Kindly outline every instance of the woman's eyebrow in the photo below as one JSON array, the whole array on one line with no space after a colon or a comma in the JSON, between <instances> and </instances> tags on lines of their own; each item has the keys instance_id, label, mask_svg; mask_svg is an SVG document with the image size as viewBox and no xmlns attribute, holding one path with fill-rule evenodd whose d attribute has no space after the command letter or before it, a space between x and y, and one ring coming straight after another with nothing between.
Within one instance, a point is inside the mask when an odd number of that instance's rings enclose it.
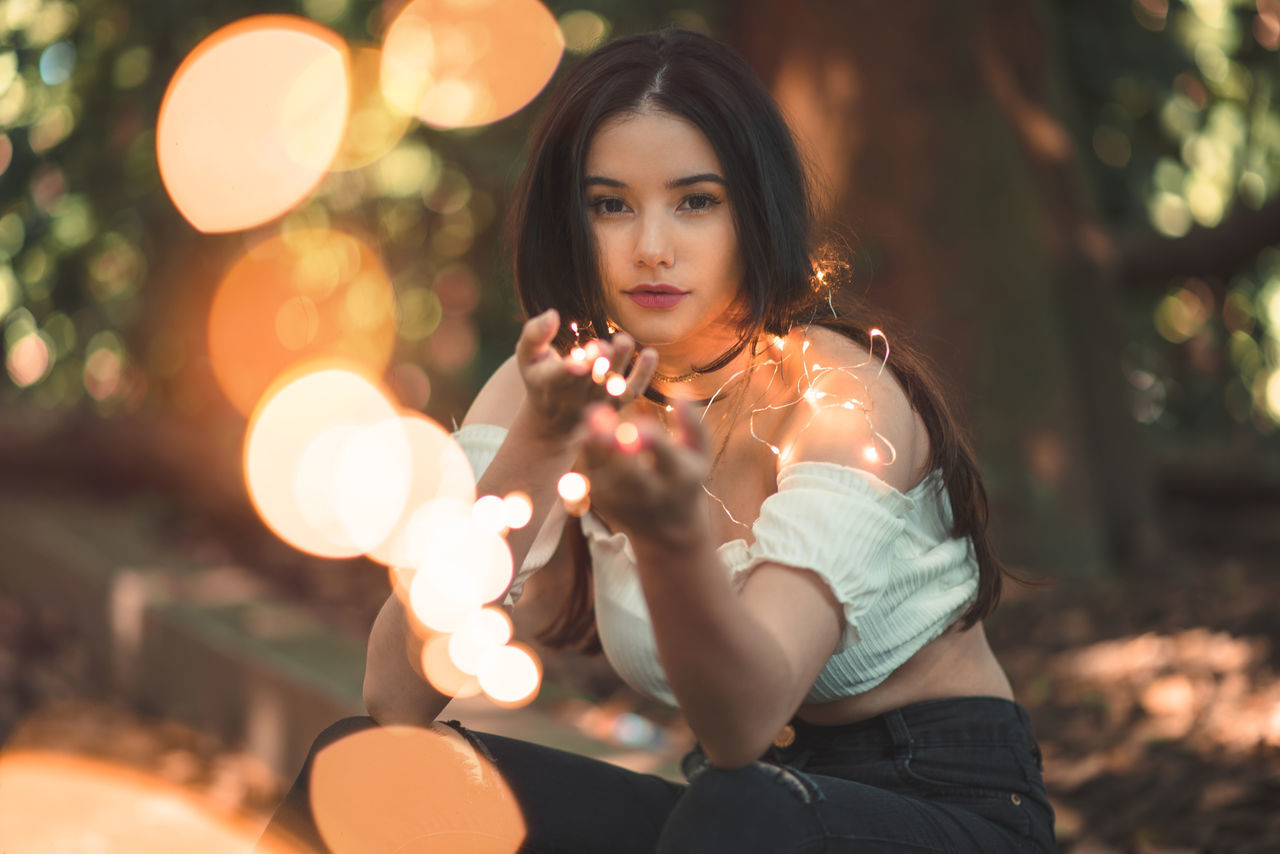
<instances>
[{"instance_id":1,"label":"woman's eyebrow","mask_svg":"<svg viewBox=\"0 0 1280 854\"><path fill-rule=\"evenodd\" d=\"M726 181L719 175L715 173L700 173L697 174L672 180L667 183L667 188L672 189L688 186L699 183L708 182L716 183L727 187Z\"/></svg>"},{"instance_id":2,"label":"woman's eyebrow","mask_svg":"<svg viewBox=\"0 0 1280 854\"><path fill-rule=\"evenodd\" d=\"M705 182L710 182L719 184L727 187L727 182L719 175L715 173L699 173L693 175L669 180L666 185L669 190ZM625 189L629 185L619 180L603 176L589 175L584 178L584 186L600 185L615 188Z\"/></svg>"}]
</instances>

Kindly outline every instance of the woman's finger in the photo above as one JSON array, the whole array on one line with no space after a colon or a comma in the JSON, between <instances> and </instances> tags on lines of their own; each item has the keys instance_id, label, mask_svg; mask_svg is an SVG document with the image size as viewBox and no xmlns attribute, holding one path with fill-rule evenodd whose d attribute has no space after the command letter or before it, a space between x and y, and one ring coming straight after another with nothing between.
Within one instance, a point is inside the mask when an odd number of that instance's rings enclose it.
<instances>
[{"instance_id":1,"label":"woman's finger","mask_svg":"<svg viewBox=\"0 0 1280 854\"><path fill-rule=\"evenodd\" d=\"M633 400L641 396L652 380L658 361L658 353L652 348L647 347L641 350L631 371L627 378L626 389L624 393L627 400Z\"/></svg>"},{"instance_id":2,"label":"woman's finger","mask_svg":"<svg viewBox=\"0 0 1280 854\"><path fill-rule=\"evenodd\" d=\"M705 478L709 465L705 454L699 449L687 447L674 441L661 426L655 423L641 425L641 444L651 461L651 468L667 481L683 483L694 482L699 483Z\"/></svg>"},{"instance_id":3,"label":"woman's finger","mask_svg":"<svg viewBox=\"0 0 1280 854\"><path fill-rule=\"evenodd\" d=\"M529 365L541 359L548 351L559 329L560 317L555 309L548 310L532 318L525 322L515 348L518 364Z\"/></svg>"},{"instance_id":4,"label":"woman's finger","mask_svg":"<svg viewBox=\"0 0 1280 854\"><path fill-rule=\"evenodd\" d=\"M684 446L704 455L710 453L710 439L698 416L692 403L684 399L677 399L674 404L675 420L677 427L676 436L678 441Z\"/></svg>"}]
</instances>

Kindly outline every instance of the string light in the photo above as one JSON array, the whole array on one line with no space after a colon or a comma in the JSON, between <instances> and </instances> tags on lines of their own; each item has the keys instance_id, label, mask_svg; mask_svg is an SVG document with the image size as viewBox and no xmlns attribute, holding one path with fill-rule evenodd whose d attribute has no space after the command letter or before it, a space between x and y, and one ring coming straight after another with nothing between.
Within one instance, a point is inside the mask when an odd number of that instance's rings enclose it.
<instances>
[{"instance_id":1,"label":"string light","mask_svg":"<svg viewBox=\"0 0 1280 854\"><path fill-rule=\"evenodd\" d=\"M825 410L836 408L851 412L861 412L874 441L862 450L861 456L870 465L891 466L897 457L896 449L887 437L875 430L871 416L870 391L858 370L878 361L876 380L887 366L890 350L888 338L880 328L868 329L868 357L855 365L825 366L819 362L809 363L805 357L813 343L807 337L802 341L798 358L800 374L781 402L752 407L748 416L748 431L751 438L763 444L782 465L788 460L795 445L791 444L784 450L757 432L756 417L765 413L782 410L806 402L811 410L807 421L795 432L795 436L802 435ZM765 396L784 375L784 366L792 356L786 353L786 339L774 334L770 340L779 357L752 364L732 374L717 388L702 408L699 421L705 421L712 405L734 382L748 373L771 367L773 372L761 397ZM608 394L617 398L625 392L626 382L622 375L608 370L608 358L597 357L598 345L593 341L583 345L579 342L570 353L570 358L581 360L594 359L591 374L593 381L604 386ZM590 482L577 472L570 472L560 479L558 490L567 507L578 516L584 511ZM856 382L862 389L861 396L841 396L818 388L831 374L840 374ZM614 437L625 452L639 448L639 434L633 423L625 422L615 428ZM731 522L749 530L750 526L735 517L722 499L703 484L703 491L719 504ZM883 355L877 359L874 351L877 338L883 343ZM574 322L569 325L577 341L579 326ZM825 271L817 270L817 282L825 282ZM665 413L674 413L674 405L663 404ZM610 333L617 329L610 323Z\"/></svg>"}]
</instances>

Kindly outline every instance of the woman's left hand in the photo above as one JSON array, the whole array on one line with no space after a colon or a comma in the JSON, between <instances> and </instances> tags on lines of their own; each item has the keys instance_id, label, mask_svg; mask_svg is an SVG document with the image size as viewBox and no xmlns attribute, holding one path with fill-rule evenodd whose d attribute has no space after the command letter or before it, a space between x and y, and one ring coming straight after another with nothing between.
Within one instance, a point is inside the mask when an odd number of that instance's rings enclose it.
<instances>
[{"instance_id":1,"label":"woman's left hand","mask_svg":"<svg viewBox=\"0 0 1280 854\"><path fill-rule=\"evenodd\" d=\"M645 416L624 419L609 405L595 405L585 413L584 473L590 482L590 506L616 529L626 532L633 541L640 540L659 548L682 549L693 546L709 534L709 526L702 482L709 474L708 438L689 405L682 402L675 407L675 436L656 420Z\"/></svg>"}]
</instances>

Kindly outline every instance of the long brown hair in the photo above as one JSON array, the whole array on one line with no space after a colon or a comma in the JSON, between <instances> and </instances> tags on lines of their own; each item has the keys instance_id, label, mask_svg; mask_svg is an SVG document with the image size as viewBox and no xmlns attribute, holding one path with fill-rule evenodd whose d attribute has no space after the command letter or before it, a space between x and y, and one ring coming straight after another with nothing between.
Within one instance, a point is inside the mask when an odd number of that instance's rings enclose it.
<instances>
[{"instance_id":1,"label":"long brown hair","mask_svg":"<svg viewBox=\"0 0 1280 854\"><path fill-rule=\"evenodd\" d=\"M515 191L507 227L517 291L527 317L555 306L567 323L555 343L565 351L573 343L566 326L570 319L600 338L608 335L597 257L584 203L583 167L595 131L606 118L650 106L686 119L700 129L714 149L723 170L743 262L741 341L749 341L763 333L785 336L794 326L816 324L835 330L870 350L873 343L868 328L858 322L869 314L846 299L838 317L829 308L834 280L816 272L848 267L839 251L813 251L814 210L809 180L790 131L770 93L742 58L714 39L677 29L619 39L585 57L561 81L531 138L529 157ZM900 337L895 337L888 365L927 428L931 447L931 470L940 469L952 504L952 535L971 540L979 567L979 591L962 619L967 629L988 615L996 605L1006 569L995 555L987 532L988 503L974 451L945 399L935 370ZM579 646L588 653L601 650L595 626L590 555L579 524L568 524L565 533L573 559L572 581L563 608L537 638L551 647Z\"/></svg>"}]
</instances>

